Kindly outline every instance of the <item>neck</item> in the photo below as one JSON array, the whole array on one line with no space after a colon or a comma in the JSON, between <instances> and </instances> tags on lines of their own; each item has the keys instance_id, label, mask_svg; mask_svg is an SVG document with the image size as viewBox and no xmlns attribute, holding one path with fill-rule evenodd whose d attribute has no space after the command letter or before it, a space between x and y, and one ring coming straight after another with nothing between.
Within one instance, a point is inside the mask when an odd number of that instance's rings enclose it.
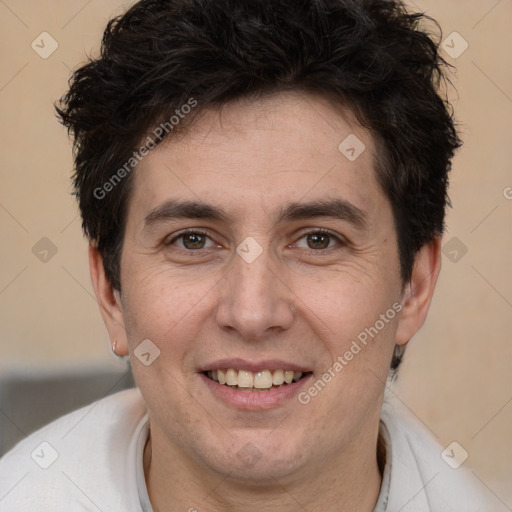
<instances>
[{"instance_id":1,"label":"neck","mask_svg":"<svg viewBox=\"0 0 512 512\"><path fill-rule=\"evenodd\" d=\"M258 512L263 509L269 512L294 512L298 509L319 510L326 512L373 512L380 490L385 459L385 445L379 433L371 444L373 448L369 456L363 457L359 450L350 450L332 457L329 461L323 460L321 466L313 465L306 472L299 475L293 474L278 479L269 475L268 481L257 483L237 480L232 474L221 475L204 466L184 463L178 452L169 458L164 456L165 452L150 437L144 452L144 468L148 491L154 512L187 510L191 512L205 510L212 512L235 512L243 508L244 512ZM169 509L169 503L174 504L174 509Z\"/></svg>"}]
</instances>

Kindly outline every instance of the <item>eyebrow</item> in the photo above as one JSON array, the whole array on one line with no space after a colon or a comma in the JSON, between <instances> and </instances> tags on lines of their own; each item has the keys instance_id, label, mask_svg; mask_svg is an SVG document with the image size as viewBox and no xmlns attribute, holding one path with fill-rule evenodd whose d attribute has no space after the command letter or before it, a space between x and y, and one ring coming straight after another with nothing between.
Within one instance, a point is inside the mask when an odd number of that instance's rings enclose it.
<instances>
[{"instance_id":1,"label":"eyebrow","mask_svg":"<svg viewBox=\"0 0 512 512\"><path fill-rule=\"evenodd\" d=\"M278 222L289 221L303 220L320 217L327 217L348 222L356 227L360 229L367 229L369 223L367 214L362 210L346 200L340 199L334 199L330 200L319 200L306 203L292 203L281 209L277 219Z\"/></svg>"},{"instance_id":2,"label":"eyebrow","mask_svg":"<svg viewBox=\"0 0 512 512\"><path fill-rule=\"evenodd\" d=\"M221 208L210 204L190 201L175 201L171 200L162 204L150 212L145 218L144 229L148 229L157 224L171 220L180 219L200 219L220 221L228 223L230 219L229 215Z\"/></svg>"},{"instance_id":3,"label":"eyebrow","mask_svg":"<svg viewBox=\"0 0 512 512\"><path fill-rule=\"evenodd\" d=\"M345 221L360 229L368 229L368 218L365 212L348 201L341 199L334 199L330 200L318 200L305 203L291 203L281 208L272 220L276 223L304 220L321 217L325 217ZM233 219L225 210L217 206L203 202L170 200L155 208L145 217L144 230L148 230L155 225L177 219L199 219L231 223Z\"/></svg>"}]
</instances>

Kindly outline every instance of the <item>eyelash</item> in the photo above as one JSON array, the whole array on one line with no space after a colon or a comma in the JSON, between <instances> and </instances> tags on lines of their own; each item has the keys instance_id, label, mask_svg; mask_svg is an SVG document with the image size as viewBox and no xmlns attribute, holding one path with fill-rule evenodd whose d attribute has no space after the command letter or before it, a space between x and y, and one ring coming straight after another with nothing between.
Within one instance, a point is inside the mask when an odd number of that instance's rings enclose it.
<instances>
[{"instance_id":1,"label":"eyelash","mask_svg":"<svg viewBox=\"0 0 512 512\"><path fill-rule=\"evenodd\" d=\"M178 234L169 241L164 241L164 245L167 246L173 245L179 239L191 234L196 234L210 238L207 232L204 231L200 229L189 229L184 231L183 231ZM194 250L181 249L188 252L195 252Z\"/></svg>"},{"instance_id":2,"label":"eyelash","mask_svg":"<svg viewBox=\"0 0 512 512\"><path fill-rule=\"evenodd\" d=\"M306 249L303 251L307 254L311 254L318 255L334 249L341 246L341 247L346 246L348 242L343 238L326 229L319 228L315 230L309 231L300 236L295 243L296 243L309 235L326 235L337 241L337 246L331 247L324 249ZM206 231L199 229L188 229L178 234L168 242L164 242L164 246L171 246L178 240L190 234L197 234L211 239ZM177 248L181 250L188 253L199 252L203 249L196 249L196 250Z\"/></svg>"}]
</instances>

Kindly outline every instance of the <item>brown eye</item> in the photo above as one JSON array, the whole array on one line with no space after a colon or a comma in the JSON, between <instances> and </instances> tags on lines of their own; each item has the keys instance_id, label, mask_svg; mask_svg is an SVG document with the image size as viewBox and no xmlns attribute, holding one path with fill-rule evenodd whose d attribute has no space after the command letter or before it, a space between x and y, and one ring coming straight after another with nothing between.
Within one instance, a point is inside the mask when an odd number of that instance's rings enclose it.
<instances>
[{"instance_id":1,"label":"brown eye","mask_svg":"<svg viewBox=\"0 0 512 512\"><path fill-rule=\"evenodd\" d=\"M187 233L189 234L182 235L183 245L186 249L191 249L191 250L204 248L206 237L199 233Z\"/></svg>"},{"instance_id":2,"label":"brown eye","mask_svg":"<svg viewBox=\"0 0 512 512\"><path fill-rule=\"evenodd\" d=\"M327 250L339 248L340 249L346 246L346 241L343 236L339 235L323 230L316 230L304 234L299 239L294 245L294 246L307 251L321 253Z\"/></svg>"},{"instance_id":3,"label":"brown eye","mask_svg":"<svg viewBox=\"0 0 512 512\"><path fill-rule=\"evenodd\" d=\"M173 239L166 243L167 246L175 245L179 248L185 250L193 251L194 250L207 249L212 247L215 245L207 234L199 231L187 231L177 235Z\"/></svg>"},{"instance_id":4,"label":"brown eye","mask_svg":"<svg viewBox=\"0 0 512 512\"><path fill-rule=\"evenodd\" d=\"M331 238L330 234L320 233L311 233L306 236L307 238L307 244L310 249L324 249L328 248Z\"/></svg>"}]
</instances>

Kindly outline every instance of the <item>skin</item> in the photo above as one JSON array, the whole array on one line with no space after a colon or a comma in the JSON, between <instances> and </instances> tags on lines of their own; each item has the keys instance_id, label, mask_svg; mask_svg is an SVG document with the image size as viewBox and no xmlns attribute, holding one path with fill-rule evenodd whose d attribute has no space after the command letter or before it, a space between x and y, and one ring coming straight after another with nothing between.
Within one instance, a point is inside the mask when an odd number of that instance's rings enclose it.
<instances>
[{"instance_id":1,"label":"skin","mask_svg":"<svg viewBox=\"0 0 512 512\"><path fill-rule=\"evenodd\" d=\"M127 224L121 262L121 293L113 290L106 278L99 252L90 246L91 277L109 334L118 354L130 354L135 377L148 409L152 434L145 451L145 471L148 490L155 512L172 510L245 511L373 511L382 484L376 455L380 410L394 344L406 344L425 321L440 267L440 242L437 238L417 253L411 282L402 287L396 233L390 204L375 179L373 138L349 114L321 98L288 93L253 101L243 100L206 112L182 136L158 146L137 166L127 216ZM274 407L259 411L243 410L223 402L208 389L198 369L220 358L239 357L245 360L281 359L305 366L312 372L305 390L343 355L360 332L377 321L397 301L404 309L305 406L295 396ZM364 212L364 227L332 216L276 222L277 211L289 203L342 199ZM144 219L168 200L206 202L222 208L230 218L229 222L206 219L165 219L147 226ZM356 134L367 149L352 163L337 148L349 134ZM150 366L144 366L132 353L144 339L149 339L162 351ZM250 235L262 247L262 254L249 264L235 250ZM259 456L254 464L236 455L250 442ZM180 231L190 228L204 230L207 238L180 238ZM306 235L321 228L334 236L320 239Z\"/></svg>"}]
</instances>

